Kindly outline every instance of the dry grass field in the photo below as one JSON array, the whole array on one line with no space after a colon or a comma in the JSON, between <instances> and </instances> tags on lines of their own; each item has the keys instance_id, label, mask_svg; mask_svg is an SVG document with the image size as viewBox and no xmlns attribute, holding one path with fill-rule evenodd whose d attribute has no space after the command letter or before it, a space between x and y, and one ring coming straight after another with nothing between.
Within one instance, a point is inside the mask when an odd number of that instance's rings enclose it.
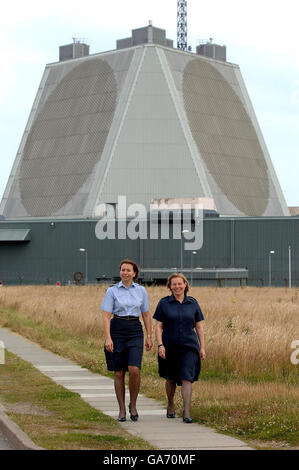
<instances>
[{"instance_id":1,"label":"dry grass field","mask_svg":"<svg viewBox=\"0 0 299 470\"><path fill-rule=\"evenodd\" d=\"M227 288L193 287L189 294L195 297L201 306L205 319L206 358L199 381L193 386L193 417L199 422L213 426L221 431L265 442L270 441L277 447L282 442L299 446L298 429L298 366L291 362L292 342L299 339L299 289L245 287L241 288ZM17 286L0 288L0 326L7 326L51 349L101 373L106 373L103 349L104 343L100 305L106 290L105 286L58 287L54 286ZM157 376L157 351L154 347L152 352L144 354L142 373L142 392L164 401L164 381ZM160 298L170 293L165 287L148 287L152 315ZM181 397L177 394L177 411L181 409ZM71 344L73 337L77 343Z\"/></svg>"},{"instance_id":2,"label":"dry grass field","mask_svg":"<svg viewBox=\"0 0 299 470\"><path fill-rule=\"evenodd\" d=\"M205 317L205 332L208 369L216 375L224 370L238 377L262 375L266 378L282 380L292 376L294 367L290 361L292 340L299 340L299 289L272 288L226 288L194 287L189 293L199 301ZM102 319L100 305L106 290L106 286L70 287L42 286L2 287L0 293L0 305L15 309L21 314L30 317L51 327L60 328L78 337L86 337L103 343ZM148 287L149 300L152 315L159 300L170 292L165 287Z\"/></svg>"}]
</instances>

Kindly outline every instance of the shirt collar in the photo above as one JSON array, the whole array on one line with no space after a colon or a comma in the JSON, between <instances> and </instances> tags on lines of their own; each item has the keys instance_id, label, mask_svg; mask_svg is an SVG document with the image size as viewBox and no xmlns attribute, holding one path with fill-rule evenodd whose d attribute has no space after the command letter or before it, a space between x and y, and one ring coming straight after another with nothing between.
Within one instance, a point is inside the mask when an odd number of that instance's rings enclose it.
<instances>
[{"instance_id":1,"label":"shirt collar","mask_svg":"<svg viewBox=\"0 0 299 470\"><path fill-rule=\"evenodd\" d=\"M123 283L121 280L117 285L117 287L120 287L118 288L122 287L127 288ZM129 288L137 286L136 285L136 283L134 283L134 280Z\"/></svg>"},{"instance_id":2,"label":"shirt collar","mask_svg":"<svg viewBox=\"0 0 299 470\"><path fill-rule=\"evenodd\" d=\"M174 295L175 294L172 294L169 299L169 302L178 302ZM188 296L185 295L185 296L182 303L187 303L185 302L189 303L191 302Z\"/></svg>"}]
</instances>

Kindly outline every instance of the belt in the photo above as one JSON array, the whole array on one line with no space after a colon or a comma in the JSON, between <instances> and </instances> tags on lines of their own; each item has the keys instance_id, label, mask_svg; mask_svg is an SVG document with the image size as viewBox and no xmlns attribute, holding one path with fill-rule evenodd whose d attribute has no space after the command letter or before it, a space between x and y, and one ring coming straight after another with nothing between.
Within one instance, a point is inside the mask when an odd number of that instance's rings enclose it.
<instances>
[{"instance_id":1,"label":"belt","mask_svg":"<svg viewBox=\"0 0 299 470\"><path fill-rule=\"evenodd\" d=\"M124 320L129 321L136 320L134 321L138 320L139 322L139 317L133 316L122 316L114 315L113 319L114 318L115 318L119 320Z\"/></svg>"}]
</instances>

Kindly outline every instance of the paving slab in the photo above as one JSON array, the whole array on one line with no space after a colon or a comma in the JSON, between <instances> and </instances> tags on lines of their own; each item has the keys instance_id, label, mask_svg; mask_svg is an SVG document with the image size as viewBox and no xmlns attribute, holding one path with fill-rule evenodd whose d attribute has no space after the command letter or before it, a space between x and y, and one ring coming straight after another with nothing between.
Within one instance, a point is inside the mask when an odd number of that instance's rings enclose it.
<instances>
[{"instance_id":1,"label":"paving slab","mask_svg":"<svg viewBox=\"0 0 299 470\"><path fill-rule=\"evenodd\" d=\"M38 345L5 328L0 328L0 338L4 343L6 349L27 361L55 382L69 390L79 394L82 398L94 408L113 418L118 418L118 406L114 391L113 379L92 373L87 369L42 348ZM240 440L216 432L212 429L195 423L189 424L183 423L182 418L166 419L166 411L160 403L143 395L139 395L137 404L138 408L139 418L138 422L133 422L129 419L129 415L127 411L127 421L119 424L128 432L145 440L158 449L165 450L254 450ZM128 391L126 386L126 397L129 397Z\"/></svg>"}]
</instances>

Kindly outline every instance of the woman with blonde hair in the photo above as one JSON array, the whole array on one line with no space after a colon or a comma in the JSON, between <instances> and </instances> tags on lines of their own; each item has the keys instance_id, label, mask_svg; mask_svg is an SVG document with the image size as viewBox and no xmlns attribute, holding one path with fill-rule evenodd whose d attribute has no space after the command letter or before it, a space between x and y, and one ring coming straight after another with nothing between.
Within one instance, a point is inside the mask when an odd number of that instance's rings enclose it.
<instances>
[{"instance_id":1,"label":"woman with blonde hair","mask_svg":"<svg viewBox=\"0 0 299 470\"><path fill-rule=\"evenodd\" d=\"M158 353L159 375L167 380L165 385L168 401L168 405L166 414L167 418L175 418L174 399L177 384L181 387L181 391L184 405L183 420L186 423L193 423L190 414L192 387L192 383L198 380L201 366L201 360L206 358L204 342L203 322L204 318L199 305L196 299L187 295L189 288L189 284L185 276L180 273L174 273L168 278L167 285L172 295L162 298L159 302L153 317L156 321L155 331L158 348Z\"/></svg>"}]
</instances>

